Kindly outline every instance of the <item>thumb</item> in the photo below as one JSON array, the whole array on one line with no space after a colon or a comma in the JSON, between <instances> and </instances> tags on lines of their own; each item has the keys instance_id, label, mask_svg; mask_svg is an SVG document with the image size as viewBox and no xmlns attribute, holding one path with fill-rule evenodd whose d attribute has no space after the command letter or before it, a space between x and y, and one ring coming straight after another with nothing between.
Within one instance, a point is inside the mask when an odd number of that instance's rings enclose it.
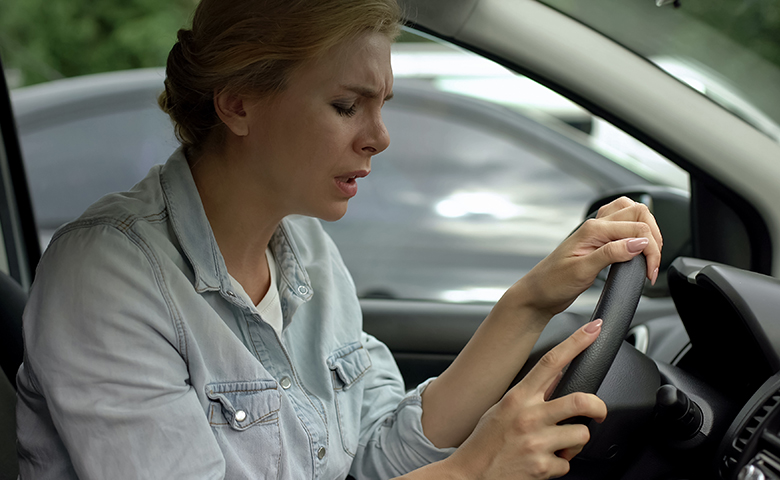
<instances>
[{"instance_id":1,"label":"thumb","mask_svg":"<svg viewBox=\"0 0 780 480\"><path fill-rule=\"evenodd\" d=\"M649 244L649 239L641 237L636 238L628 238L609 242L603 245L591 254L589 259L593 262L596 269L600 270L614 263L623 262L630 260L643 251L645 247Z\"/></svg>"}]
</instances>

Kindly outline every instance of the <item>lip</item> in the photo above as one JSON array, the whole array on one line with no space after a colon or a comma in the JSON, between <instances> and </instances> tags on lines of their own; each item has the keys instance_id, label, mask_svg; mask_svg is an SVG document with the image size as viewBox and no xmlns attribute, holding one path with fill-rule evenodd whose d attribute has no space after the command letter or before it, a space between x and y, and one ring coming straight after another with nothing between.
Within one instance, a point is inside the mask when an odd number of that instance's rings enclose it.
<instances>
[{"instance_id":1,"label":"lip","mask_svg":"<svg viewBox=\"0 0 780 480\"><path fill-rule=\"evenodd\" d=\"M370 170L358 170L356 171L350 172L334 177L334 182L341 192L348 198L354 197L357 193L358 188L356 178L365 178L370 172Z\"/></svg>"}]
</instances>

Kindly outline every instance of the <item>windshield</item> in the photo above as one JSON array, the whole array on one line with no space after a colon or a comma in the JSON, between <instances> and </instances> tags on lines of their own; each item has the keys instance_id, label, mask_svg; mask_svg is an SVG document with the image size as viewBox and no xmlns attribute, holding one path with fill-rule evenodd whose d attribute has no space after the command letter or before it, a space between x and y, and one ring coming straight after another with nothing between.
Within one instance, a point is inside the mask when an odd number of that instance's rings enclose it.
<instances>
[{"instance_id":1,"label":"windshield","mask_svg":"<svg viewBox=\"0 0 780 480\"><path fill-rule=\"evenodd\" d=\"M780 143L780 3L775 0L712 1L708 0L588 0L541 0L609 37L651 61L672 75L708 97Z\"/></svg>"}]
</instances>

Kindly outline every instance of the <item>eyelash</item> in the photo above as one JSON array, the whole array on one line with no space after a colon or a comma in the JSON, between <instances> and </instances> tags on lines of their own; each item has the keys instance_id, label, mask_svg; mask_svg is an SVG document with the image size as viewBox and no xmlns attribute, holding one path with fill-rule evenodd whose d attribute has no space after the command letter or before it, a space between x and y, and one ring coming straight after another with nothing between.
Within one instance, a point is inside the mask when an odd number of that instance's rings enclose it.
<instances>
[{"instance_id":1,"label":"eyelash","mask_svg":"<svg viewBox=\"0 0 780 480\"><path fill-rule=\"evenodd\" d=\"M354 104L348 107L345 107L340 105L334 104L334 108L335 108L339 115L346 117L353 117L356 112L356 107Z\"/></svg>"}]
</instances>

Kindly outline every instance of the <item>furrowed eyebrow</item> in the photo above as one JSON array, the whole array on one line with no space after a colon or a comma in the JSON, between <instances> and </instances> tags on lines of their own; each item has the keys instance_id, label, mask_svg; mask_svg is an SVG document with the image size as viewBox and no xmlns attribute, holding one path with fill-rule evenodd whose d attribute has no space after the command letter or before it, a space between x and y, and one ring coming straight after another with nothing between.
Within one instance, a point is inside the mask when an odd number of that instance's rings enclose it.
<instances>
[{"instance_id":1,"label":"furrowed eyebrow","mask_svg":"<svg viewBox=\"0 0 780 480\"><path fill-rule=\"evenodd\" d=\"M378 92L369 88L364 87L360 86L341 86L346 90L356 93L362 96L370 99L374 99L379 96ZM390 100L394 95L392 92L384 98L384 101Z\"/></svg>"}]
</instances>

